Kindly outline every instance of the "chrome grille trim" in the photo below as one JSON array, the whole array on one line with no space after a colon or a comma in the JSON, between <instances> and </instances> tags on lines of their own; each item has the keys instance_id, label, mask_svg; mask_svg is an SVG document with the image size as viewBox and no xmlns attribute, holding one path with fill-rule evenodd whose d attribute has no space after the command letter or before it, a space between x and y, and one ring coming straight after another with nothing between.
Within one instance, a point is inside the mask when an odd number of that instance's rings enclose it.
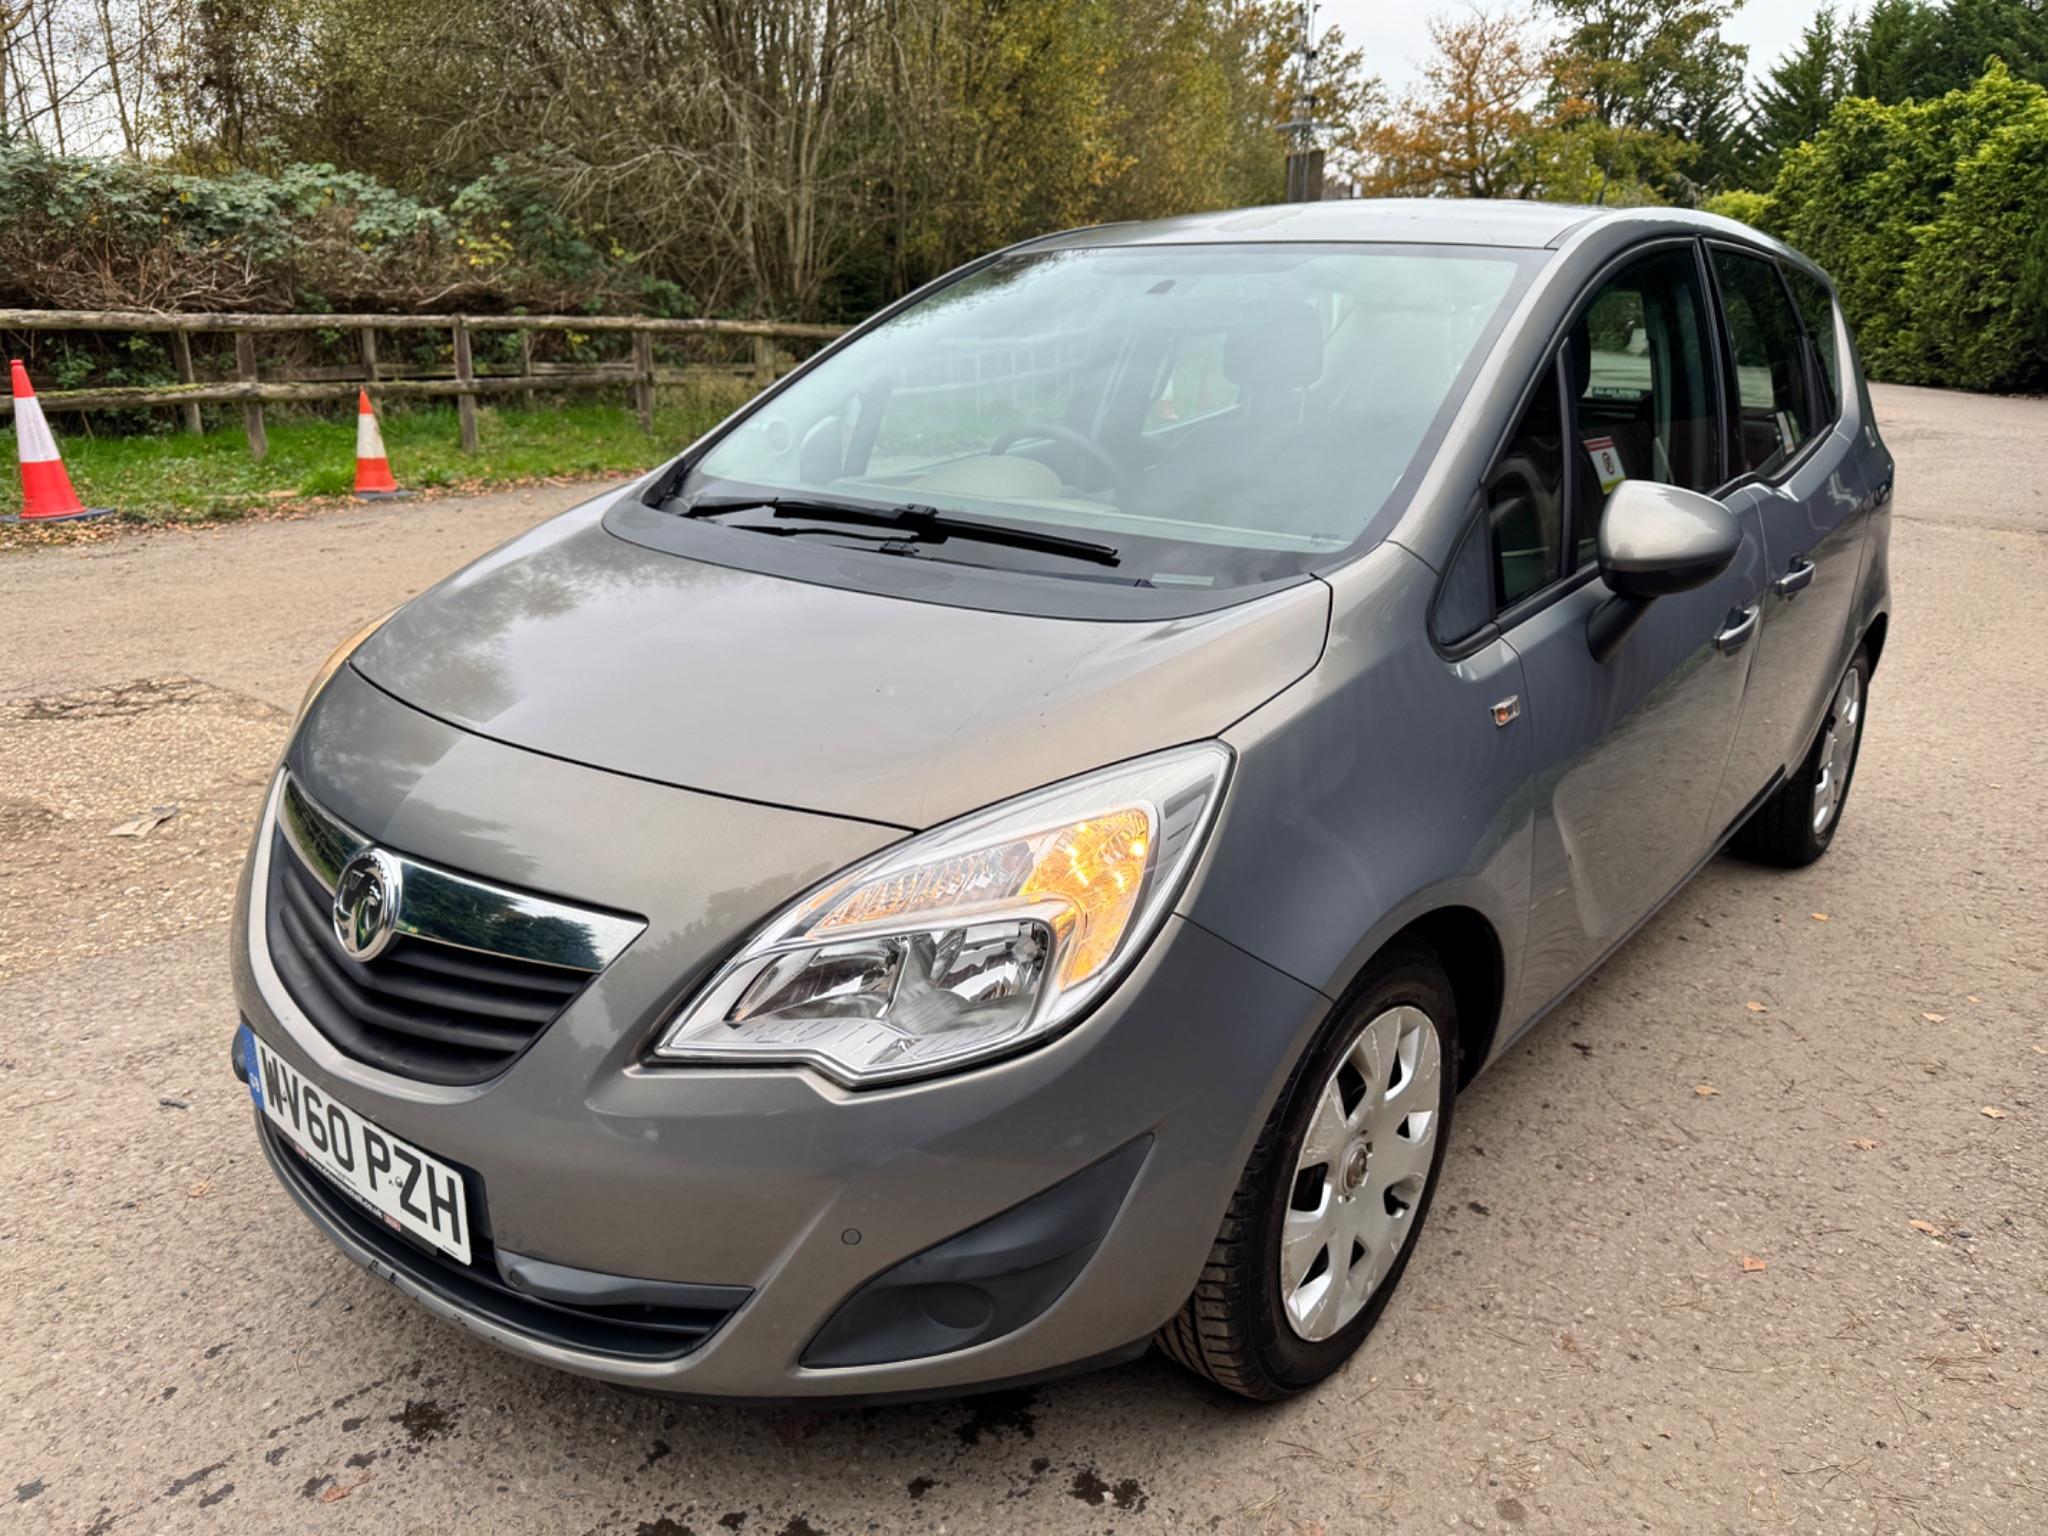
<instances>
[{"instance_id":1,"label":"chrome grille trim","mask_svg":"<svg viewBox=\"0 0 2048 1536\"><path fill-rule=\"evenodd\" d=\"M392 852L403 868L403 897L396 925L399 934L451 948L593 974L603 970L646 928L643 921L571 905L478 880ZM286 773L278 802L277 825L283 839L306 869L331 894L346 860L373 842L320 806Z\"/></svg>"}]
</instances>

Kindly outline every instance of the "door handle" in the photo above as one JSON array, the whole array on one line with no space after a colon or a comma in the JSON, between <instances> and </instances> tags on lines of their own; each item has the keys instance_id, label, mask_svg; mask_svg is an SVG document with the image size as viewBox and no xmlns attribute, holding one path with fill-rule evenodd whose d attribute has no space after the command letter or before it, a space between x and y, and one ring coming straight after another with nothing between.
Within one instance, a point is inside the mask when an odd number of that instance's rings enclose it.
<instances>
[{"instance_id":1,"label":"door handle","mask_svg":"<svg viewBox=\"0 0 2048 1536\"><path fill-rule=\"evenodd\" d=\"M1715 648L1725 654L1731 654L1741 649L1752 637L1759 622L1760 606L1754 605L1731 613L1729 624L1714 637Z\"/></svg>"},{"instance_id":2,"label":"door handle","mask_svg":"<svg viewBox=\"0 0 2048 1536\"><path fill-rule=\"evenodd\" d=\"M1817 568L1815 563L1802 557L1796 557L1789 571L1773 583L1773 589L1780 597L1789 598L1803 590L1813 582Z\"/></svg>"}]
</instances>

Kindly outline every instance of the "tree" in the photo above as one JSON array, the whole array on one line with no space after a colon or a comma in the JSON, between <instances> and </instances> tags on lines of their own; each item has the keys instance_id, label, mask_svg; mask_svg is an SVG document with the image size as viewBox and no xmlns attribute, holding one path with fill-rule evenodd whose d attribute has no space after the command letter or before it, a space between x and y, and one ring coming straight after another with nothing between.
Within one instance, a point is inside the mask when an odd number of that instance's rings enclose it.
<instances>
[{"instance_id":1,"label":"tree","mask_svg":"<svg viewBox=\"0 0 2048 1536\"><path fill-rule=\"evenodd\" d=\"M11 114L14 108L14 99L19 93L17 83L20 68L17 57L16 33L24 28L28 15L26 3L10 4L5 0L0 0L0 146L14 138L15 126Z\"/></svg>"},{"instance_id":2,"label":"tree","mask_svg":"<svg viewBox=\"0 0 2048 1536\"><path fill-rule=\"evenodd\" d=\"M1968 88L1994 59L2002 61L2015 79L2048 84L2048 8L2038 0L1947 0L1947 21L1938 55L1946 65L1947 88Z\"/></svg>"},{"instance_id":3,"label":"tree","mask_svg":"<svg viewBox=\"0 0 2048 1536\"><path fill-rule=\"evenodd\" d=\"M1529 196L1534 190L1534 163L1528 147L1536 126L1534 99L1544 77L1543 60L1529 39L1526 23L1512 15L1475 10L1462 20L1434 19L1429 27L1435 52L1423 72L1424 91L1405 98L1397 110L1376 121L1364 135L1369 167L1360 184L1368 195L1445 195L1487 198Z\"/></svg>"},{"instance_id":4,"label":"tree","mask_svg":"<svg viewBox=\"0 0 2048 1536\"><path fill-rule=\"evenodd\" d=\"M1939 33L1945 19L1941 11L1927 0L1876 0L1850 40L1852 94L1889 104L1937 93L1946 87L1931 84L1944 72L1938 56Z\"/></svg>"},{"instance_id":5,"label":"tree","mask_svg":"<svg viewBox=\"0 0 2048 1536\"><path fill-rule=\"evenodd\" d=\"M1725 107L1740 96L1747 51L1723 38L1721 29L1741 0L1543 0L1563 29L1550 54L1547 100L1552 124L1539 151L1548 167L1547 193L1605 201L1696 196L1702 177L1722 174L1723 166L1702 164L1696 133L1710 128L1719 160L1735 134Z\"/></svg>"},{"instance_id":6,"label":"tree","mask_svg":"<svg viewBox=\"0 0 2048 1536\"><path fill-rule=\"evenodd\" d=\"M1851 48L1854 93L1887 103L1934 99L1951 90L1971 88L1993 57L2003 61L2014 78L2048 85L2048 9L2038 0L1878 0L1854 33Z\"/></svg>"},{"instance_id":7,"label":"tree","mask_svg":"<svg viewBox=\"0 0 2048 1536\"><path fill-rule=\"evenodd\" d=\"M1799 43L1775 65L1753 93L1752 129L1760 150L1759 169L1766 184L1774 177L1780 156L1794 146L1813 138L1827 122L1836 104L1849 94L1852 70L1851 49L1832 4L1824 5L1805 28Z\"/></svg>"}]
</instances>

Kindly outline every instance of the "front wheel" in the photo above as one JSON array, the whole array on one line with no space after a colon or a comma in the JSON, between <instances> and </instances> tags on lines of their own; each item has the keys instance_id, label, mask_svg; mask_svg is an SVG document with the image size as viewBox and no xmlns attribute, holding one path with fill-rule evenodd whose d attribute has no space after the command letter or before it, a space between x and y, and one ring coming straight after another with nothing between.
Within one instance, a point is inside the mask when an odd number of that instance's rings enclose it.
<instances>
[{"instance_id":1,"label":"front wheel","mask_svg":"<svg viewBox=\"0 0 2048 1536\"><path fill-rule=\"evenodd\" d=\"M1381 954L1301 1063L1257 1140L1195 1291L1157 1338L1163 1350L1189 1369L1242 1396L1271 1400L1301 1392L1335 1371L1361 1345L1397 1286L1432 1198L1445 1148L1458 1072L1456 1015L1449 983L1432 953L1404 943Z\"/></svg>"},{"instance_id":2,"label":"front wheel","mask_svg":"<svg viewBox=\"0 0 2048 1536\"><path fill-rule=\"evenodd\" d=\"M1817 735L1800 767L1752 816L1732 839L1733 852L1756 861L1786 867L1802 867L1816 861L1828 848L1839 824L1857 762L1868 699L1870 665L1867 653L1859 648L1841 679Z\"/></svg>"}]
</instances>

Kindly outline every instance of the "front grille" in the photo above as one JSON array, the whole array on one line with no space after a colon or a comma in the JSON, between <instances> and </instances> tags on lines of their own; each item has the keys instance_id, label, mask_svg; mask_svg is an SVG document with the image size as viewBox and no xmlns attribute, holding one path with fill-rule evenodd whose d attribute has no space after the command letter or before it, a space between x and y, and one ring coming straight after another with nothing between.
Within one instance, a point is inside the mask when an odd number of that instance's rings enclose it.
<instances>
[{"instance_id":1,"label":"front grille","mask_svg":"<svg viewBox=\"0 0 2048 1536\"><path fill-rule=\"evenodd\" d=\"M333 928L331 890L300 858L281 828L273 833L265 919L271 961L296 1006L341 1051L369 1065L422 1081L453 1085L479 1083L505 1069L590 982L590 972L402 936L367 964L347 957Z\"/></svg>"},{"instance_id":2,"label":"front grille","mask_svg":"<svg viewBox=\"0 0 2048 1536\"><path fill-rule=\"evenodd\" d=\"M727 1297L720 1305L570 1305L512 1290L497 1272L494 1250L478 1217L484 1204L475 1173L466 1172L472 1209L469 1213L472 1262L466 1265L390 1229L310 1167L259 1111L257 1117L264 1149L282 1182L309 1211L368 1249L380 1262L445 1302L539 1342L627 1359L670 1360L690 1353L712 1335L750 1294L745 1287L689 1287L708 1298Z\"/></svg>"}]
</instances>

